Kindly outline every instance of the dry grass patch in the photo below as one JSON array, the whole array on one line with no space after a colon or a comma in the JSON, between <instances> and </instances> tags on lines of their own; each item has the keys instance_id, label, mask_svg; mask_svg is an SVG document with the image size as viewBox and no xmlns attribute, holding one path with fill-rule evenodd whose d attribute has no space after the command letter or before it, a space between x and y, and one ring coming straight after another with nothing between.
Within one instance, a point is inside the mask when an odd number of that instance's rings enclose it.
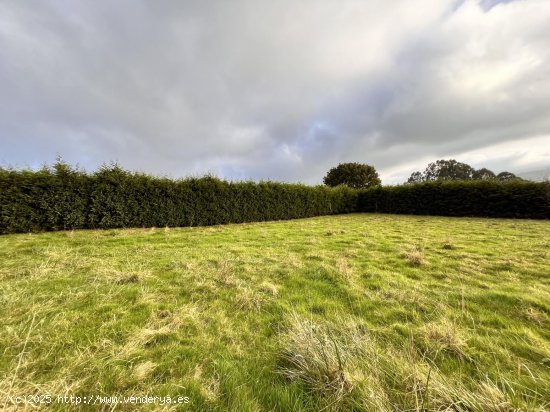
<instances>
[{"instance_id":1,"label":"dry grass patch","mask_svg":"<svg viewBox=\"0 0 550 412\"><path fill-rule=\"evenodd\" d=\"M429 389L430 393L427 404L428 408L420 410L433 411L474 412L519 412L524 410L529 411L545 411L544 407L534 407L527 409L521 409L516 407L510 400L510 395L514 393L509 391L510 385L505 380L498 384L488 379L471 384L474 390L467 389L463 384L449 382L440 374L435 374L431 382Z\"/></svg>"},{"instance_id":2,"label":"dry grass patch","mask_svg":"<svg viewBox=\"0 0 550 412\"><path fill-rule=\"evenodd\" d=\"M318 323L300 318L292 313L290 328L283 337L282 363L279 372L289 379L301 382L322 401L319 410L412 411L499 412L518 411L511 399L513 392L506 389L514 386L504 381L497 383L487 379L480 381L470 380L458 381L443 374L436 365L435 358L420 353L411 342L409 350L399 349L383 344L351 319L338 319L333 323ZM451 325L429 325L425 335L445 349L449 348L466 356L464 351L465 343Z\"/></svg>"},{"instance_id":3,"label":"dry grass patch","mask_svg":"<svg viewBox=\"0 0 550 412\"><path fill-rule=\"evenodd\" d=\"M409 266L416 267L420 267L426 265L427 263L424 257L424 254L422 248L418 247L414 247L408 251L403 254L404 258L408 261Z\"/></svg>"},{"instance_id":4,"label":"dry grass patch","mask_svg":"<svg viewBox=\"0 0 550 412\"><path fill-rule=\"evenodd\" d=\"M543 312L531 306L530 306L526 308L525 307L524 312L525 318L531 322L535 323L540 326L548 322L548 316Z\"/></svg>"},{"instance_id":5,"label":"dry grass patch","mask_svg":"<svg viewBox=\"0 0 550 412\"><path fill-rule=\"evenodd\" d=\"M451 353L463 359L471 359L467 353L467 342L457 325L447 319L445 319L440 322L427 324L422 330L423 335L427 345L434 353L434 357L441 352Z\"/></svg>"},{"instance_id":6,"label":"dry grass patch","mask_svg":"<svg viewBox=\"0 0 550 412\"><path fill-rule=\"evenodd\" d=\"M93 274L92 282L97 283L102 283L106 282L119 285L138 283L153 277L151 270L143 263L132 259L127 255L121 264L109 266L99 264L89 273Z\"/></svg>"},{"instance_id":7,"label":"dry grass patch","mask_svg":"<svg viewBox=\"0 0 550 412\"><path fill-rule=\"evenodd\" d=\"M267 304L269 300L267 296L263 293L259 292L248 286L239 286L237 289L237 294L235 300L236 305L239 309L250 310L259 312Z\"/></svg>"},{"instance_id":8,"label":"dry grass patch","mask_svg":"<svg viewBox=\"0 0 550 412\"><path fill-rule=\"evenodd\" d=\"M325 232L325 236L331 236L335 235L342 234L342 235L346 233L346 231L342 229L330 229Z\"/></svg>"},{"instance_id":9,"label":"dry grass patch","mask_svg":"<svg viewBox=\"0 0 550 412\"><path fill-rule=\"evenodd\" d=\"M120 356L124 357L129 356L141 349L152 345L167 337L176 334L179 330L183 323L181 317L176 313L170 311L162 310L161 311L153 312L145 326L134 333L121 350Z\"/></svg>"},{"instance_id":10,"label":"dry grass patch","mask_svg":"<svg viewBox=\"0 0 550 412\"><path fill-rule=\"evenodd\" d=\"M139 276L135 274L124 274L114 280L114 283L118 285L130 284L139 282Z\"/></svg>"},{"instance_id":11,"label":"dry grass patch","mask_svg":"<svg viewBox=\"0 0 550 412\"><path fill-rule=\"evenodd\" d=\"M265 281L260 284L260 291L264 293L273 297L277 297L279 292L279 287L271 282Z\"/></svg>"},{"instance_id":12,"label":"dry grass patch","mask_svg":"<svg viewBox=\"0 0 550 412\"><path fill-rule=\"evenodd\" d=\"M217 260L216 265L215 274L217 282L227 287L232 287L236 286L237 282L236 278L233 274L233 265L231 261L227 258L224 258Z\"/></svg>"},{"instance_id":13,"label":"dry grass patch","mask_svg":"<svg viewBox=\"0 0 550 412\"><path fill-rule=\"evenodd\" d=\"M446 250L450 250L455 249L455 247L450 238L446 238L443 243L442 248Z\"/></svg>"},{"instance_id":14,"label":"dry grass patch","mask_svg":"<svg viewBox=\"0 0 550 412\"><path fill-rule=\"evenodd\" d=\"M294 268L302 268L304 265L302 260L300 256L294 253L290 253L285 259L286 263L290 266Z\"/></svg>"},{"instance_id":15,"label":"dry grass patch","mask_svg":"<svg viewBox=\"0 0 550 412\"><path fill-rule=\"evenodd\" d=\"M156 364L150 361L146 361L146 362L138 364L138 365L134 367L133 374L134 377L138 380L143 380L149 376L154 370L157 366Z\"/></svg>"},{"instance_id":16,"label":"dry grass patch","mask_svg":"<svg viewBox=\"0 0 550 412\"><path fill-rule=\"evenodd\" d=\"M336 261L335 266L336 270L342 277L346 279L350 279L354 273L354 269L353 268L345 257L339 257Z\"/></svg>"},{"instance_id":17,"label":"dry grass patch","mask_svg":"<svg viewBox=\"0 0 550 412\"><path fill-rule=\"evenodd\" d=\"M306 254L305 253L305 258L309 260L313 260L322 261L325 256L323 253L316 249L312 251Z\"/></svg>"},{"instance_id":18,"label":"dry grass patch","mask_svg":"<svg viewBox=\"0 0 550 412\"><path fill-rule=\"evenodd\" d=\"M390 405L383 387L382 372L378 363L378 348L374 341L364 329L350 319L342 319L337 322L338 328L331 324L321 324L302 318L293 312L290 321L290 326L282 338L281 365L278 372L288 379L300 382L323 400L324 409L333 410L343 410L357 408L368 408L381 411L390 410Z\"/></svg>"},{"instance_id":19,"label":"dry grass patch","mask_svg":"<svg viewBox=\"0 0 550 412\"><path fill-rule=\"evenodd\" d=\"M199 383L201 390L201 394L210 402L214 401L219 398L220 392L220 380L218 376L213 376L209 377L205 376L202 365L199 364L195 366L193 373L193 380Z\"/></svg>"}]
</instances>

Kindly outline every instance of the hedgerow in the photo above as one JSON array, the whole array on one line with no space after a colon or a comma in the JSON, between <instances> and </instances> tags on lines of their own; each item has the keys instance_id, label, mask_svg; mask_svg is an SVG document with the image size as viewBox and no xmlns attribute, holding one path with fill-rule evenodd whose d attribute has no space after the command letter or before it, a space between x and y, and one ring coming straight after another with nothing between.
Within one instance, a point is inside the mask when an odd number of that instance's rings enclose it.
<instances>
[{"instance_id":1,"label":"hedgerow","mask_svg":"<svg viewBox=\"0 0 550 412\"><path fill-rule=\"evenodd\" d=\"M227 182L211 176L175 180L127 171L116 165L104 166L92 174L59 162L51 167L45 167L37 171L0 168L0 233L8 233L95 228L207 226L218 224L290 219L355 212L393 213L398 214L550 219L550 182L540 183L521 181L503 182L491 181L439 181L397 186L379 186L363 190L356 190L344 187L311 186L273 182Z\"/></svg>"},{"instance_id":2,"label":"hedgerow","mask_svg":"<svg viewBox=\"0 0 550 412\"><path fill-rule=\"evenodd\" d=\"M488 181L436 181L423 183L371 188L360 192L358 199L358 211L384 213L421 215L466 216L505 218L524 218L545 219L550 218L550 183L544 182L512 181L508 182Z\"/></svg>"},{"instance_id":3,"label":"hedgerow","mask_svg":"<svg viewBox=\"0 0 550 412\"><path fill-rule=\"evenodd\" d=\"M357 204L357 191L345 187L333 188L271 182L227 182L211 176L176 180L127 171L116 165L105 166L90 174L60 162L51 167L45 167L37 171L28 170L0 169L0 233L96 228L201 226L218 224L302 218L323 215L355 212Z\"/></svg>"}]
</instances>

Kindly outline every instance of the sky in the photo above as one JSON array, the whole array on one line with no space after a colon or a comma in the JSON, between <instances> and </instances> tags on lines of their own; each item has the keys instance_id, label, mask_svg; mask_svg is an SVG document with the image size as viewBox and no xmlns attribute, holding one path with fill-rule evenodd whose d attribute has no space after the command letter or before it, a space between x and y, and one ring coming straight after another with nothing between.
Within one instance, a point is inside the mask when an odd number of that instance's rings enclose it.
<instances>
[{"instance_id":1,"label":"sky","mask_svg":"<svg viewBox=\"0 0 550 412\"><path fill-rule=\"evenodd\" d=\"M142 0L0 0L0 165L37 168L60 157L89 171L114 160L126 169L176 178L210 173L231 180L275 180L319 185L328 169L346 161L375 165L384 184L403 183L414 170L423 170L430 161L453 158L479 168L518 173L550 167L550 0L234 0L230 1Z\"/></svg>"}]
</instances>

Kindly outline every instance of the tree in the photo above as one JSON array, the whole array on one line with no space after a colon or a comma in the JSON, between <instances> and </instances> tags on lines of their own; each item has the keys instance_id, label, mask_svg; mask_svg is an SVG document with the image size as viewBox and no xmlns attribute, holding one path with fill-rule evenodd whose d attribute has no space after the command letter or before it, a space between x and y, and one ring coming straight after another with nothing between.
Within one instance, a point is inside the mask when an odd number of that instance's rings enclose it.
<instances>
[{"instance_id":1,"label":"tree","mask_svg":"<svg viewBox=\"0 0 550 412\"><path fill-rule=\"evenodd\" d=\"M417 171L411 174L407 183L416 183L439 180L495 180L503 182L508 181L519 181L523 180L512 173L506 171L502 172L497 175L492 171L486 168L482 168L477 170L473 169L470 165L451 159L449 160L438 160L434 163L430 163L423 172Z\"/></svg>"},{"instance_id":2,"label":"tree","mask_svg":"<svg viewBox=\"0 0 550 412\"><path fill-rule=\"evenodd\" d=\"M444 180L471 180L475 170L470 166L464 163L458 162L453 159L448 160L438 160L434 163L430 163L422 173L418 171L413 173L408 180L408 183L415 183L427 181Z\"/></svg>"},{"instance_id":3,"label":"tree","mask_svg":"<svg viewBox=\"0 0 550 412\"><path fill-rule=\"evenodd\" d=\"M412 173L407 182L408 183L419 183L424 181L424 178L421 172L419 171L417 171Z\"/></svg>"},{"instance_id":4,"label":"tree","mask_svg":"<svg viewBox=\"0 0 550 412\"><path fill-rule=\"evenodd\" d=\"M325 185L333 187L340 185L345 185L357 189L380 185L381 181L374 167L366 164L352 163L343 163L329 170L323 181Z\"/></svg>"},{"instance_id":5,"label":"tree","mask_svg":"<svg viewBox=\"0 0 550 412\"><path fill-rule=\"evenodd\" d=\"M490 170L486 168L481 168L483 169L475 170L472 177L472 178L476 180L492 180L496 178L496 177L495 173Z\"/></svg>"},{"instance_id":6,"label":"tree","mask_svg":"<svg viewBox=\"0 0 550 412\"><path fill-rule=\"evenodd\" d=\"M429 164L425 171L426 180L467 180L471 179L474 171L472 167L464 163L458 162L453 159L448 160L439 160L434 163Z\"/></svg>"},{"instance_id":7,"label":"tree","mask_svg":"<svg viewBox=\"0 0 550 412\"><path fill-rule=\"evenodd\" d=\"M507 171L504 171L500 173L495 177L500 181L506 181L519 180L523 180L512 173Z\"/></svg>"}]
</instances>

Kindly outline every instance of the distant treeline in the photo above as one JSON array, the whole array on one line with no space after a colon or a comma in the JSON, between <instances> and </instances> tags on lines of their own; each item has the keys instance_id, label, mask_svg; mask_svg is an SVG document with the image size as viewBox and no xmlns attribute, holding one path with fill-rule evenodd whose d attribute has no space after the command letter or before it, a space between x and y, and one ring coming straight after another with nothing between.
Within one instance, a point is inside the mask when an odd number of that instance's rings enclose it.
<instances>
[{"instance_id":1,"label":"distant treeline","mask_svg":"<svg viewBox=\"0 0 550 412\"><path fill-rule=\"evenodd\" d=\"M205 226L218 224L291 219L354 212L357 204L357 191L344 187L334 188L270 182L226 182L213 177L192 178L181 180L162 178L126 171L116 165L102 167L97 172L90 174L75 169L64 163L57 163L51 167L36 171L0 169L0 233L8 233L93 228Z\"/></svg>"},{"instance_id":2,"label":"distant treeline","mask_svg":"<svg viewBox=\"0 0 550 412\"><path fill-rule=\"evenodd\" d=\"M380 186L364 190L359 190L343 187L310 186L272 182L229 182L210 177L175 180L126 171L116 165L102 167L96 173L88 173L72 168L63 162L37 171L27 170L0 169L0 233L96 228L201 226L218 224L290 219L355 212L370 212L433 215L532 218L550 218L550 184L521 181L502 183L494 181L441 181L399 186Z\"/></svg>"}]
</instances>

